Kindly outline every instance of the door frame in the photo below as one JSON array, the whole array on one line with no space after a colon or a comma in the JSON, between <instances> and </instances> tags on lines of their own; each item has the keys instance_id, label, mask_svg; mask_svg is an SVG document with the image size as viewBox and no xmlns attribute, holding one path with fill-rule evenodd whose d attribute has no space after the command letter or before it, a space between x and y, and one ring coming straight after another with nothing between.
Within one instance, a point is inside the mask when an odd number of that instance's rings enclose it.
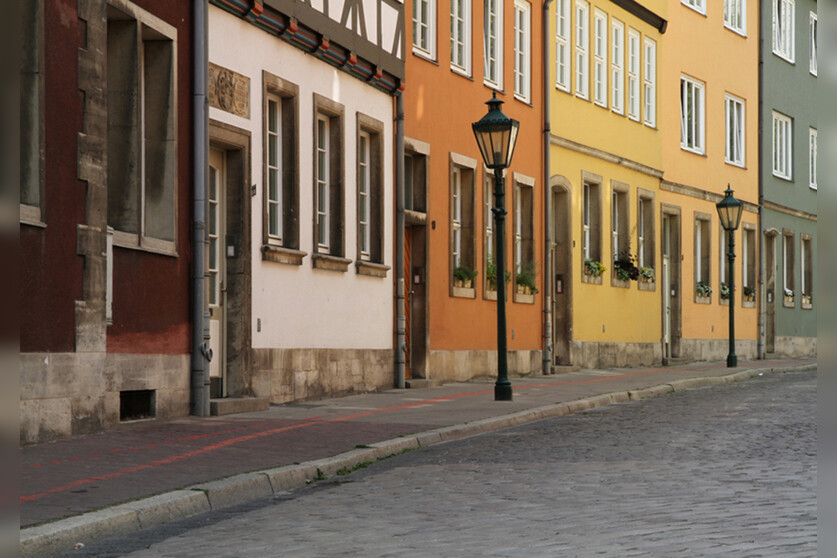
<instances>
[{"instance_id":1,"label":"door frame","mask_svg":"<svg viewBox=\"0 0 837 558\"><path fill-rule=\"evenodd\" d=\"M665 237L668 233L669 263L669 278L661 277L661 320L663 327L661 331L661 344L663 359L663 364L668 364L669 359L677 358L681 356L683 291L682 287L682 216L681 207L660 203L660 235L659 240L661 273L664 255ZM668 353L665 340L666 302L667 298L670 302L670 327L668 345ZM668 232L664 226L665 218L669 223ZM663 293L666 283L669 291Z\"/></svg>"},{"instance_id":2,"label":"door frame","mask_svg":"<svg viewBox=\"0 0 837 558\"><path fill-rule=\"evenodd\" d=\"M552 365L571 365L573 361L572 347L573 331L573 278L575 258L573 256L573 191L571 182L563 175L555 175L550 178L550 186L551 222L546 225L552 227L551 268L548 278L552 281L552 306L551 310L552 320ZM561 278L562 293L558 293L558 264L560 256L564 273ZM560 209L557 198L565 198ZM564 246L558 247L559 239L564 239ZM562 300L563 306L559 312L558 299ZM563 234L558 234L559 225L563 230ZM561 320L564 326L559 327Z\"/></svg>"},{"instance_id":3,"label":"door frame","mask_svg":"<svg viewBox=\"0 0 837 558\"><path fill-rule=\"evenodd\" d=\"M764 255L763 260L765 268L763 291L760 295L764 297L764 353L775 353L776 325L776 318L777 282L778 276L777 269L777 240L780 236L780 231L775 228L769 228L764 231Z\"/></svg>"},{"instance_id":4,"label":"door frame","mask_svg":"<svg viewBox=\"0 0 837 558\"><path fill-rule=\"evenodd\" d=\"M209 138L210 148L225 151L226 181L226 236L223 242L223 254L227 260L226 320L224 326L226 337L224 350L227 370L224 383L224 396L253 395L251 358L252 342L252 267L251 246L252 198L255 194L255 188L251 186L251 135L250 131L211 119L209 123ZM231 246L234 250L234 256L229 257L228 250Z\"/></svg>"},{"instance_id":5,"label":"door frame","mask_svg":"<svg viewBox=\"0 0 837 558\"><path fill-rule=\"evenodd\" d=\"M210 170L215 168L217 185L216 198L218 215L215 221L217 240L217 255L216 270L218 277L217 299L214 305L210 304L213 291L210 281L207 302L210 324L210 347L212 351L212 360L210 364L210 395L223 398L227 392L227 344L226 321L227 264L225 254L227 203L227 178L226 167L227 151L214 146L210 148L209 163ZM210 236L213 232L211 228L213 210L211 193L212 185L212 172L209 172L210 183L207 193L207 213L206 232L208 241L207 276L211 276L209 263L212 259L211 241ZM213 381L218 377L211 374L216 366L220 381L220 386L213 386ZM217 152L220 159L217 166L212 163ZM213 322L217 322L217 334L214 330ZM213 338L214 333L218 335L217 344ZM217 309L219 316L212 315Z\"/></svg>"}]
</instances>

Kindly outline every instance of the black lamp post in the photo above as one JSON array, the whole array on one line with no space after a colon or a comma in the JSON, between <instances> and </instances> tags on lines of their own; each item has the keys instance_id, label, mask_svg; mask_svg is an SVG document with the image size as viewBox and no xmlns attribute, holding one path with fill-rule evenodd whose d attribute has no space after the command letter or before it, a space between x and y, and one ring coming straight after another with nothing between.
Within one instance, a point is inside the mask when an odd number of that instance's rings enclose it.
<instances>
[{"instance_id":1,"label":"black lamp post","mask_svg":"<svg viewBox=\"0 0 837 558\"><path fill-rule=\"evenodd\" d=\"M735 257L734 248L734 232L738 229L741 220L743 204L733 196L733 191L728 184L724 197L716 206L722 226L728 232L728 272L729 304L729 353L727 359L727 367L737 367L737 357L735 353L734 308L734 261Z\"/></svg>"},{"instance_id":2,"label":"black lamp post","mask_svg":"<svg viewBox=\"0 0 837 558\"><path fill-rule=\"evenodd\" d=\"M496 91L491 99L485 103L489 106L488 113L472 126L478 144L486 167L494 170L495 184L493 213L495 224L497 287L498 375L495 385L495 401L512 401L512 386L508 378L507 359L505 260L505 215L503 170L509 167L513 154L519 127L519 122L504 115L500 108L504 101L496 99Z\"/></svg>"}]
</instances>

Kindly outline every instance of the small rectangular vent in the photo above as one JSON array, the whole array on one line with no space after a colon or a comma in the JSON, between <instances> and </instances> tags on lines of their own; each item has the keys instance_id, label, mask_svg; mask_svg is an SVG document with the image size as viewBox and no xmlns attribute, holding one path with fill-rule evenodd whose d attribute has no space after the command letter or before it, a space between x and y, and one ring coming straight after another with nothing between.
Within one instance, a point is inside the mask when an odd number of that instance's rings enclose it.
<instances>
[{"instance_id":1,"label":"small rectangular vent","mask_svg":"<svg viewBox=\"0 0 837 558\"><path fill-rule=\"evenodd\" d=\"M156 414L156 394L154 390L137 390L133 391L124 391L120 392L120 421L128 421L151 418L154 418Z\"/></svg>"}]
</instances>

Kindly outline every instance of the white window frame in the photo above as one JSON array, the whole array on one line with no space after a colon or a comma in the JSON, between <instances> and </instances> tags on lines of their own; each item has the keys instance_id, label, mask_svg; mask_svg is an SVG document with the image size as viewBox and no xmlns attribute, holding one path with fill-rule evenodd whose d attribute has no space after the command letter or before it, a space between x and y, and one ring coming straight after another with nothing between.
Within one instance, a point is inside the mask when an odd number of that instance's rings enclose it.
<instances>
[{"instance_id":1,"label":"white window frame","mask_svg":"<svg viewBox=\"0 0 837 558\"><path fill-rule=\"evenodd\" d=\"M720 258L719 265L719 288L721 284L728 283L728 263L727 252L728 244L727 246L728 233L720 224L718 229L719 233L718 237L719 241L718 245ZM718 296L719 301L720 303L722 297Z\"/></svg>"},{"instance_id":2,"label":"white window frame","mask_svg":"<svg viewBox=\"0 0 837 558\"><path fill-rule=\"evenodd\" d=\"M681 0L682 4L702 14L706 15L706 7L705 0Z\"/></svg>"},{"instance_id":3,"label":"white window frame","mask_svg":"<svg viewBox=\"0 0 837 558\"><path fill-rule=\"evenodd\" d=\"M818 17L816 12L810 12L809 17L809 71L812 75L817 76L818 70L817 71L818 37Z\"/></svg>"},{"instance_id":4,"label":"white window frame","mask_svg":"<svg viewBox=\"0 0 837 558\"><path fill-rule=\"evenodd\" d=\"M592 202L591 197L590 184L584 182L583 187L582 212L582 228L583 232L582 245L583 256L584 260L590 259L592 251L591 250L591 243L592 239L591 234L591 206Z\"/></svg>"},{"instance_id":5,"label":"white window frame","mask_svg":"<svg viewBox=\"0 0 837 558\"><path fill-rule=\"evenodd\" d=\"M818 151L817 140L817 128L809 128L809 187L814 190L818 190L817 177L818 173L817 164Z\"/></svg>"},{"instance_id":6,"label":"white window frame","mask_svg":"<svg viewBox=\"0 0 837 558\"><path fill-rule=\"evenodd\" d=\"M451 222L453 242L452 256L454 269L460 266L461 262L461 254L462 200L462 170L458 167L454 167L452 173L452 201Z\"/></svg>"},{"instance_id":7,"label":"white window frame","mask_svg":"<svg viewBox=\"0 0 837 558\"><path fill-rule=\"evenodd\" d=\"M795 236L793 233L787 233L782 235L783 241L782 245L783 255L782 267L783 291L790 291L794 297L796 293L795 284ZM788 253L790 250L790 258Z\"/></svg>"},{"instance_id":8,"label":"white window frame","mask_svg":"<svg viewBox=\"0 0 837 558\"><path fill-rule=\"evenodd\" d=\"M515 0L514 6L514 93L516 98L528 103L531 95L531 5L524 0Z\"/></svg>"},{"instance_id":9,"label":"white window frame","mask_svg":"<svg viewBox=\"0 0 837 558\"><path fill-rule=\"evenodd\" d=\"M450 7L450 22L451 32L450 41L451 45L450 54L451 69L456 72L470 77L471 73L471 12L471 0L451 0ZM460 52L461 46L461 58L458 53Z\"/></svg>"},{"instance_id":10,"label":"white window frame","mask_svg":"<svg viewBox=\"0 0 837 558\"><path fill-rule=\"evenodd\" d=\"M788 180L792 180L792 174L793 152L792 148L793 124L791 118L773 110L772 124L773 136L772 135L773 147L773 175L780 178Z\"/></svg>"},{"instance_id":11,"label":"white window frame","mask_svg":"<svg viewBox=\"0 0 837 558\"><path fill-rule=\"evenodd\" d=\"M358 233L361 259L369 260L371 256L371 215L372 211L371 202L371 155L372 142L370 134L366 132L360 132L358 137Z\"/></svg>"},{"instance_id":12,"label":"white window frame","mask_svg":"<svg viewBox=\"0 0 837 558\"><path fill-rule=\"evenodd\" d=\"M656 128L656 110L657 106L656 99L656 66L657 62L656 51L656 42L652 39L646 37L644 41L643 79L644 97L644 124L652 128Z\"/></svg>"},{"instance_id":13,"label":"white window frame","mask_svg":"<svg viewBox=\"0 0 837 558\"><path fill-rule=\"evenodd\" d=\"M744 168L746 159L746 109L744 100L729 94L725 94L725 128L726 132L725 161L728 164L738 166Z\"/></svg>"},{"instance_id":14,"label":"white window frame","mask_svg":"<svg viewBox=\"0 0 837 558\"><path fill-rule=\"evenodd\" d=\"M607 109L608 105L608 67L607 63L608 51L608 14L598 9L594 9L594 69L593 73L594 81L594 103Z\"/></svg>"},{"instance_id":15,"label":"white window frame","mask_svg":"<svg viewBox=\"0 0 837 558\"><path fill-rule=\"evenodd\" d=\"M772 0L772 5L773 15L772 19L773 31L773 53L779 57L791 63L795 62L795 0Z\"/></svg>"},{"instance_id":16,"label":"white window frame","mask_svg":"<svg viewBox=\"0 0 837 558\"><path fill-rule=\"evenodd\" d=\"M705 154L705 83L681 74L681 97L680 101L681 111L681 149L699 154ZM692 118L690 119L685 106L687 102L688 93L691 89L691 109ZM692 141L689 140L689 133L691 133Z\"/></svg>"},{"instance_id":17,"label":"white window frame","mask_svg":"<svg viewBox=\"0 0 837 558\"><path fill-rule=\"evenodd\" d=\"M747 4L747 0L724 0L724 24L726 28L742 36L746 36L747 30L746 24Z\"/></svg>"},{"instance_id":18,"label":"white window frame","mask_svg":"<svg viewBox=\"0 0 837 558\"><path fill-rule=\"evenodd\" d=\"M266 148L268 152L265 161L268 182L266 190L267 204L267 214L268 224L267 228L269 241L274 241L281 244L283 240L284 220L283 209L283 192L282 143L283 134L282 125L282 98L276 95L268 95L267 109L268 109L266 133L267 137ZM271 113L271 106L276 107ZM271 186L275 183L275 191ZM274 229L274 214L276 228Z\"/></svg>"},{"instance_id":19,"label":"white window frame","mask_svg":"<svg viewBox=\"0 0 837 558\"><path fill-rule=\"evenodd\" d=\"M619 199L619 192L616 190L612 190L611 195L611 254L612 252L611 262L616 262L619 258L619 236L620 222Z\"/></svg>"},{"instance_id":20,"label":"white window frame","mask_svg":"<svg viewBox=\"0 0 837 558\"><path fill-rule=\"evenodd\" d=\"M575 87L576 95L582 99L589 100L589 45L590 31L589 4L584 0L576 0L576 13L575 38L576 54L575 59L576 63L575 82Z\"/></svg>"},{"instance_id":21,"label":"white window frame","mask_svg":"<svg viewBox=\"0 0 837 558\"><path fill-rule=\"evenodd\" d=\"M317 114L317 136L315 140L315 147L317 154L317 168L315 168L317 185L317 205L316 209L318 234L318 247L328 251L330 247L330 229L329 225L330 217L330 161L330 118L322 114ZM319 172L321 160L324 171L322 176ZM320 123L324 124L321 132Z\"/></svg>"},{"instance_id":22,"label":"white window frame","mask_svg":"<svg viewBox=\"0 0 837 558\"><path fill-rule=\"evenodd\" d=\"M490 171L486 171L483 185L484 193L484 209L485 223L484 223L486 247L486 261L493 256L495 247L494 230L494 219L492 210L493 204L493 192L491 188L494 183Z\"/></svg>"},{"instance_id":23,"label":"white window frame","mask_svg":"<svg viewBox=\"0 0 837 558\"><path fill-rule=\"evenodd\" d=\"M625 52L624 48L625 42L624 23L612 18L611 23L611 103L612 111L620 115L624 114L625 92L624 74Z\"/></svg>"},{"instance_id":24,"label":"white window frame","mask_svg":"<svg viewBox=\"0 0 837 558\"><path fill-rule=\"evenodd\" d=\"M571 0L556 0L556 88L570 93L572 77L571 64L571 47L570 42L571 38Z\"/></svg>"},{"instance_id":25,"label":"white window frame","mask_svg":"<svg viewBox=\"0 0 837 558\"><path fill-rule=\"evenodd\" d=\"M434 60L436 55L435 49L436 45L436 0L414 0L413 7L413 52L418 55L429 59ZM426 30L426 44L422 45L421 34L422 29Z\"/></svg>"},{"instance_id":26,"label":"white window frame","mask_svg":"<svg viewBox=\"0 0 837 558\"><path fill-rule=\"evenodd\" d=\"M640 75L640 33L633 28L629 28L628 35L628 61L627 65L628 73L628 84L627 88L628 98L627 108L628 116L631 120L639 121L640 117L640 88L639 83Z\"/></svg>"},{"instance_id":27,"label":"white window frame","mask_svg":"<svg viewBox=\"0 0 837 558\"><path fill-rule=\"evenodd\" d=\"M504 50L503 31L503 0L485 0L484 5L484 83L490 87L497 89L502 89L503 83L503 54Z\"/></svg>"}]
</instances>

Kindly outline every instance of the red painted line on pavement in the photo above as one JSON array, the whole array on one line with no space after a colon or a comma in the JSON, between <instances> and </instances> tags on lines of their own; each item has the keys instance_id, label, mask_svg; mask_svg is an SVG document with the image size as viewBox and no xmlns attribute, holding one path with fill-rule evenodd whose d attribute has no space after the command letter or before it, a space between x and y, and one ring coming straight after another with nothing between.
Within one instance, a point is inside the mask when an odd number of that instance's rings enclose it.
<instances>
[{"instance_id":1,"label":"red painted line on pavement","mask_svg":"<svg viewBox=\"0 0 837 558\"><path fill-rule=\"evenodd\" d=\"M351 412L343 416L320 420L323 416L306 419L299 423L232 438L184 453L175 455L148 463L116 471L104 475L75 480L63 485L51 488L36 494L20 497L21 503L37 500L45 496L70 489L82 485L120 477L128 474L166 465L236 444L284 432L318 424L336 423L368 416L408 409L443 401L492 393L493 389L483 390L428 399L398 406L364 412ZM566 382L536 384L514 387L514 389L573 385L593 383L674 369L666 368L652 369L598 378ZM798 362L804 364L815 362L814 360ZM145 447L153 447L157 444L149 444ZM772 363L761 361L760 365ZM90 454L90 456L98 456L101 454Z\"/></svg>"}]
</instances>

